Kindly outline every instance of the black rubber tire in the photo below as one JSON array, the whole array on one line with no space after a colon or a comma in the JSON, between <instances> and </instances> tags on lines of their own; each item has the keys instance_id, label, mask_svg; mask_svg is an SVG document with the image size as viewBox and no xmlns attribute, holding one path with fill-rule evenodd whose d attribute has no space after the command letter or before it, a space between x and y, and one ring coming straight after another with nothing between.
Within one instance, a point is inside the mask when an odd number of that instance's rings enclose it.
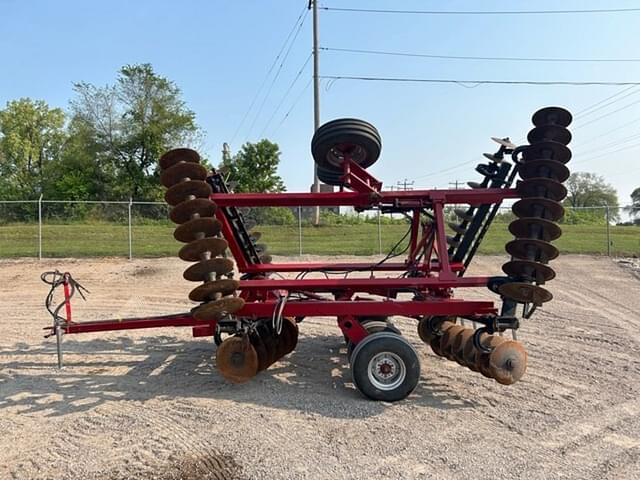
<instances>
[{"instance_id":1,"label":"black rubber tire","mask_svg":"<svg viewBox=\"0 0 640 480\"><path fill-rule=\"evenodd\" d=\"M366 121L350 118L329 121L317 129L311 141L311 150L313 158L318 165L330 170L341 169L342 159L334 154L333 148L341 144L349 144L360 147L360 151L352 160L363 168L367 168L375 163L380 155L382 144L380 135L376 128Z\"/></svg>"},{"instance_id":2,"label":"black rubber tire","mask_svg":"<svg viewBox=\"0 0 640 480\"><path fill-rule=\"evenodd\" d=\"M386 316L377 316L375 317L371 317L359 319L359 321L363 326L370 334L375 333L382 331L391 332L401 336L401 331L394 325L390 322ZM345 341L347 345L347 358L350 360L355 344L349 340L349 338L344 334ZM382 327L377 324L372 327L367 328L367 324L371 324L373 322L382 322L386 323L386 327Z\"/></svg>"},{"instance_id":3,"label":"black rubber tire","mask_svg":"<svg viewBox=\"0 0 640 480\"><path fill-rule=\"evenodd\" d=\"M351 366L352 378L357 389L364 395L370 399L391 402L405 399L416 387L420 378L420 364L418 355L409 342L399 335L391 332L378 332L368 336L356 345L352 355ZM388 390L373 383L369 375L369 365L375 356L385 352L394 356L404 368L404 376L397 379L397 384L389 385Z\"/></svg>"},{"instance_id":4,"label":"black rubber tire","mask_svg":"<svg viewBox=\"0 0 640 480\"><path fill-rule=\"evenodd\" d=\"M340 178L343 174L342 170L336 169L329 169L324 167L318 166L317 172L319 180L327 185L340 186L344 184Z\"/></svg>"}]
</instances>

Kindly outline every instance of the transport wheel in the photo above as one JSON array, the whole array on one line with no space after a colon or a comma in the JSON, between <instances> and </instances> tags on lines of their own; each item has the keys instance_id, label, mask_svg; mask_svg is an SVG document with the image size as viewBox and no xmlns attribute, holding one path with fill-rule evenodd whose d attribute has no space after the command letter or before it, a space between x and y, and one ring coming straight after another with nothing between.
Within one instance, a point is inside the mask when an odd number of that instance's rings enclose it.
<instances>
[{"instance_id":1,"label":"transport wheel","mask_svg":"<svg viewBox=\"0 0 640 480\"><path fill-rule=\"evenodd\" d=\"M381 316L377 317L360 318L359 321L361 324L370 334L385 331L394 333L401 336L401 331L396 326L389 322L388 317ZM354 348L355 348L355 344L349 340L345 334L345 340L347 344L347 358L350 359Z\"/></svg>"},{"instance_id":2,"label":"transport wheel","mask_svg":"<svg viewBox=\"0 0 640 480\"><path fill-rule=\"evenodd\" d=\"M330 121L319 127L312 138L311 149L313 157L318 166L333 170L340 169L346 156L363 168L367 168L377 161L381 151L381 138L376 128L368 122L358 119L347 118Z\"/></svg>"},{"instance_id":3,"label":"transport wheel","mask_svg":"<svg viewBox=\"0 0 640 480\"><path fill-rule=\"evenodd\" d=\"M319 180L324 183L328 185L340 186L344 184L343 183L340 178L343 174L343 170L336 168L329 169L324 167L318 166L317 172Z\"/></svg>"},{"instance_id":4,"label":"transport wheel","mask_svg":"<svg viewBox=\"0 0 640 480\"><path fill-rule=\"evenodd\" d=\"M402 337L392 332L378 332L370 335L357 344L354 349L351 361L351 370L354 383L356 387L362 394L371 399L391 402L403 399L409 395L417 386L420 376L420 363L417 353L409 343Z\"/></svg>"}]
</instances>

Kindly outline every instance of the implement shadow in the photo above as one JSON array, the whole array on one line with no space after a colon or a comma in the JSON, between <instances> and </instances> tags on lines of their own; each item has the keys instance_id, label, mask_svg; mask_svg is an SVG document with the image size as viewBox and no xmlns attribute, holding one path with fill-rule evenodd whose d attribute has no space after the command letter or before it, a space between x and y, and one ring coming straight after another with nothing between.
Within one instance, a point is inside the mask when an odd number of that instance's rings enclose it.
<instances>
[{"instance_id":1,"label":"implement shadow","mask_svg":"<svg viewBox=\"0 0 640 480\"><path fill-rule=\"evenodd\" d=\"M64 344L65 369L56 369L55 344L47 343L34 347L23 343L14 345L13 350L0 350L0 411L9 408L21 413L57 416L89 410L108 402L121 401L144 401L156 398L197 398L218 399L315 414L335 418L360 418L378 415L393 404L365 400L351 383L351 376L340 337L330 335L302 336L295 351L247 383L239 385L227 383L215 369L215 346L212 341L195 340L185 341L169 336L132 338L98 339L75 341L66 340ZM475 403L459 396L445 386L432 383L423 379L410 397L394 406L409 402L413 405L441 409L473 408Z\"/></svg>"}]
</instances>

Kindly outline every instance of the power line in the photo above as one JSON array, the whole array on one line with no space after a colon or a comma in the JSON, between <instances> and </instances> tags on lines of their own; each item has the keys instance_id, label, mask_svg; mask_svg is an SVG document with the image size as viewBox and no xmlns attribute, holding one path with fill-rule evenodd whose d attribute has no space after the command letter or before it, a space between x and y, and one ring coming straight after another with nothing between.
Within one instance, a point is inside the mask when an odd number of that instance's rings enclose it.
<instances>
[{"instance_id":1,"label":"power line","mask_svg":"<svg viewBox=\"0 0 640 480\"><path fill-rule=\"evenodd\" d=\"M276 128L273 132L274 135L285 122L293 110L309 87L311 85L312 79L309 79L307 83L303 89L296 98L293 103L280 122Z\"/></svg>"},{"instance_id":2,"label":"power line","mask_svg":"<svg viewBox=\"0 0 640 480\"><path fill-rule=\"evenodd\" d=\"M635 94L640 93L640 90L634 90L621 97L615 99L594 108L593 108L587 112L580 115L576 115L576 117L581 119L594 113L606 108L611 105L620 101L630 96ZM633 86L628 88L631 89L636 88Z\"/></svg>"},{"instance_id":3,"label":"power line","mask_svg":"<svg viewBox=\"0 0 640 480\"><path fill-rule=\"evenodd\" d=\"M377 9L349 8L325 6L320 8L327 11L368 13L401 14L443 15L535 15L558 14L585 14L608 13L621 13L640 12L640 8L597 9L561 10L539 10L493 11L455 11L433 10L397 10Z\"/></svg>"},{"instance_id":4,"label":"power line","mask_svg":"<svg viewBox=\"0 0 640 480\"><path fill-rule=\"evenodd\" d=\"M593 141L608 135L612 133L614 133L628 126L638 122L639 120L640 122L640 117L638 117L617 127L593 137L591 137L587 140L580 143L583 145L593 142Z\"/></svg>"},{"instance_id":5,"label":"power line","mask_svg":"<svg viewBox=\"0 0 640 480\"><path fill-rule=\"evenodd\" d=\"M465 86L470 84L476 86L489 84L512 85L533 85L556 86L615 86L640 85L640 82L620 82L598 81L527 81L505 80L465 80L443 79L410 78L390 77L360 76L338 75L325 75L320 78L336 81L341 80L375 81L391 82L414 83L435 83L456 84Z\"/></svg>"},{"instance_id":6,"label":"power line","mask_svg":"<svg viewBox=\"0 0 640 480\"><path fill-rule=\"evenodd\" d=\"M595 156L584 159L582 159L572 162L574 164L589 162L597 159L602 157L611 155L615 153L632 149L640 148L640 143L636 143L631 145L617 149L607 152L602 153Z\"/></svg>"},{"instance_id":7,"label":"power line","mask_svg":"<svg viewBox=\"0 0 640 480\"><path fill-rule=\"evenodd\" d=\"M284 51L289 41L304 14L307 12L306 4L301 11L288 35L287 36L279 51L267 72L261 84L253 98L248 108L242 118L231 139L231 144L234 141L253 107L263 89L266 82L277 63L280 57Z\"/></svg>"},{"instance_id":8,"label":"power line","mask_svg":"<svg viewBox=\"0 0 640 480\"><path fill-rule=\"evenodd\" d=\"M596 58L592 59L578 58L551 58L529 57L503 57L481 56L463 56L435 54L428 54L405 52L356 49L325 47L320 47L321 50L337 52L393 56L419 58L463 60L502 61L542 62L640 62L640 58L612 59Z\"/></svg>"},{"instance_id":9,"label":"power line","mask_svg":"<svg viewBox=\"0 0 640 480\"><path fill-rule=\"evenodd\" d=\"M303 26L308 14L308 10L305 10L304 15L298 25L297 29L281 62L270 84L263 100L250 126L249 131L247 134L247 139L249 138L257 120L259 117L265 104L269 97L274 85L278 78L293 46Z\"/></svg>"},{"instance_id":10,"label":"power line","mask_svg":"<svg viewBox=\"0 0 640 480\"><path fill-rule=\"evenodd\" d=\"M271 122L277 113L280 109L287 97L300 77L311 58L312 54L309 54L306 59L302 66L297 73L295 77L282 97L272 114L267 121L265 126L258 137L262 137L268 128Z\"/></svg>"},{"instance_id":11,"label":"power line","mask_svg":"<svg viewBox=\"0 0 640 480\"><path fill-rule=\"evenodd\" d=\"M601 104L626 92L632 89L637 87L635 86L632 86L625 88L618 92L601 100L586 107L579 111L574 114L574 118L582 115L591 110L595 107Z\"/></svg>"},{"instance_id":12,"label":"power line","mask_svg":"<svg viewBox=\"0 0 640 480\"><path fill-rule=\"evenodd\" d=\"M596 117L596 118L584 123L577 125L573 130L578 129L607 117L613 114L626 109L630 107L639 103L640 103L640 100L636 100L636 101L614 110L600 116Z\"/></svg>"}]
</instances>

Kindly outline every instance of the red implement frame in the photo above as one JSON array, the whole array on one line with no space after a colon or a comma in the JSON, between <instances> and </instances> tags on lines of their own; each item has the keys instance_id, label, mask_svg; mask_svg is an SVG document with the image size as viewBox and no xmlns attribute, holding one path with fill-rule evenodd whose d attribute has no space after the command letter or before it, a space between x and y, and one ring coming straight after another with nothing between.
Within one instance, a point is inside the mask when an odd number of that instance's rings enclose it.
<instances>
[{"instance_id":1,"label":"red implement frame","mask_svg":"<svg viewBox=\"0 0 640 480\"><path fill-rule=\"evenodd\" d=\"M254 319L271 317L278 305L278 299L293 293L304 295L305 299L287 300L281 315L292 317L323 316L337 316L340 328L356 343L363 335L364 330L354 321L357 317L398 315L416 318L427 316L462 316L474 318L498 314L492 301L470 301L452 297L454 288L485 287L490 277L480 276L461 277L457 274L464 268L462 264L449 262L445 230L444 208L446 204L462 204L475 205L500 203L504 199L518 198L516 190L507 188L491 188L463 190L441 190L381 191L382 184L359 166L347 159L344 166L343 183L352 190L329 193L213 193L210 198L219 206L216 216L222 225L222 231L241 273L260 278L241 281L240 292L247 303L236 315ZM294 207L351 206L361 210L391 208L401 209L412 216L407 259L403 262L383 263L252 263L235 237L234 229L224 209L234 207ZM195 336L210 335L215 331L216 321L199 322L188 313L156 317L67 323L64 327L65 333L76 333L145 328L191 326ZM346 271L369 272L366 278L274 279L260 275L275 272ZM360 299L354 295L359 292L382 297L377 299ZM421 213L429 210L432 222L421 224ZM381 276L382 272L412 273L405 276ZM413 293L413 298L398 299L398 294ZM72 318L68 303L67 319Z\"/></svg>"}]
</instances>

